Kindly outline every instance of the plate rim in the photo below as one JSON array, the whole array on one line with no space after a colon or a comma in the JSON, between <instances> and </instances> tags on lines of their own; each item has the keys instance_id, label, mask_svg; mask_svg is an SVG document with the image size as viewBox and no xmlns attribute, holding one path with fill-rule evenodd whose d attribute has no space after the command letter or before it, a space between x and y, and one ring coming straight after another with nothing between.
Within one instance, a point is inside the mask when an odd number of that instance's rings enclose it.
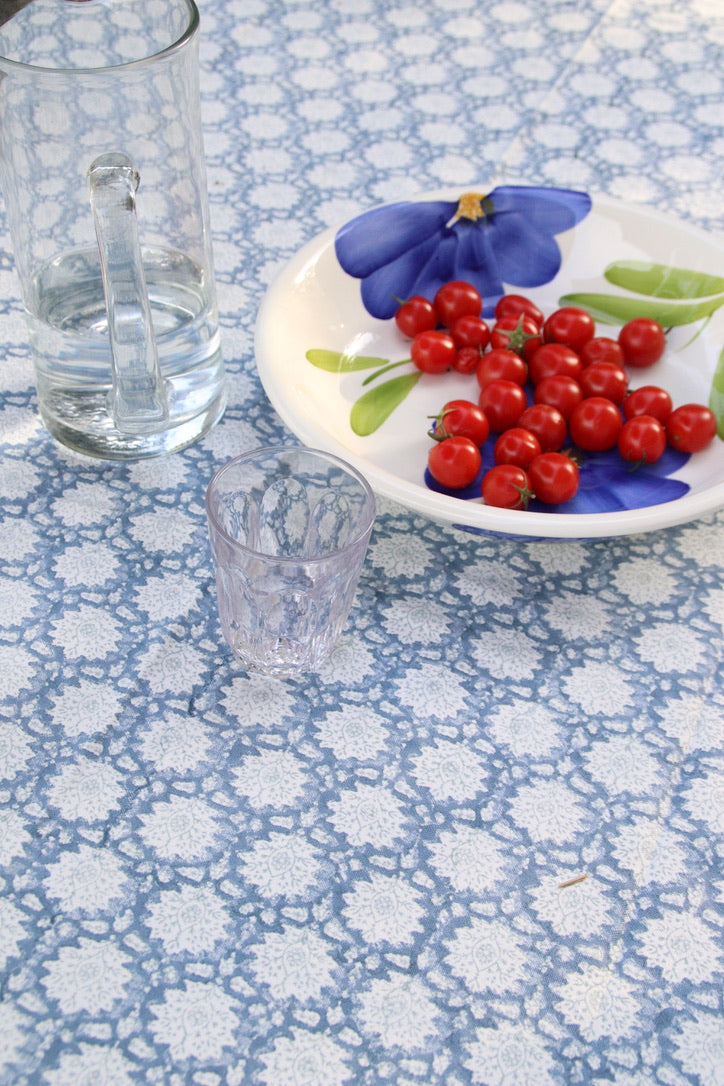
<instances>
[{"instance_id":1,"label":"plate rim","mask_svg":"<svg viewBox=\"0 0 724 1086\"><path fill-rule=\"evenodd\" d=\"M460 509L461 499L430 490L422 483L417 487L356 453L306 417L294 411L265 359L266 326L271 313L279 313L279 297L294 266L306 264L332 246L338 230L351 219L326 228L297 248L277 271L268 285L257 311L254 334L255 364L264 390L276 412L294 435L310 447L322 449L344 459L364 475L375 493L433 521L474 534L533 540L566 541L612 538L656 531L686 523L715 512L724 505L724 480L694 494L689 493L670 501L633 509L584 514L500 509L469 500L463 502L465 512ZM724 238L647 205L636 205L607 195L589 193L592 211L606 207L635 215L662 225L674 226L721 248L724 259ZM362 209L359 214L396 203L458 199L461 191L481 191L485 187L472 184L428 191L394 201L376 203Z\"/></svg>"}]
</instances>

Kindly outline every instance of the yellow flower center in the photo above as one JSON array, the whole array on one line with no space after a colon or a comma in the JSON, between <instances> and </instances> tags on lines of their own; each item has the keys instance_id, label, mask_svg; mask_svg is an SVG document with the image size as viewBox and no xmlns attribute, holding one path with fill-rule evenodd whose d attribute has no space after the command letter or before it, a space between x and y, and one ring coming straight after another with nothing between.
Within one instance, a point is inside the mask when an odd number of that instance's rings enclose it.
<instances>
[{"instance_id":1,"label":"yellow flower center","mask_svg":"<svg viewBox=\"0 0 724 1086\"><path fill-rule=\"evenodd\" d=\"M475 221L486 216L484 205L485 196L479 193L469 192L462 195L459 199L457 209L453 221L455 221L460 218L464 218Z\"/></svg>"}]
</instances>

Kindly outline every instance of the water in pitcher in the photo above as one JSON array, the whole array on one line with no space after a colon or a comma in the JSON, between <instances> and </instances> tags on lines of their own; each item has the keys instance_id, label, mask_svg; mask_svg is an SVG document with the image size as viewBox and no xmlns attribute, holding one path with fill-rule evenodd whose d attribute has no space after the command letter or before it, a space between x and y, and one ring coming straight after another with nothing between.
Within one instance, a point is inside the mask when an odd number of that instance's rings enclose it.
<instances>
[{"instance_id":1,"label":"water in pitcher","mask_svg":"<svg viewBox=\"0 0 724 1086\"><path fill-rule=\"evenodd\" d=\"M111 367L107 317L98 248L69 251L42 266L33 278L27 298L28 319L41 411L46 426L60 441L82 452L123 460L173 451L193 442L219 419L225 407L224 376L215 306L200 267L184 254L164 248L143 249L143 262L160 365L167 393L169 413L168 426L159 435L135 437L116 429L111 410Z\"/></svg>"}]
</instances>

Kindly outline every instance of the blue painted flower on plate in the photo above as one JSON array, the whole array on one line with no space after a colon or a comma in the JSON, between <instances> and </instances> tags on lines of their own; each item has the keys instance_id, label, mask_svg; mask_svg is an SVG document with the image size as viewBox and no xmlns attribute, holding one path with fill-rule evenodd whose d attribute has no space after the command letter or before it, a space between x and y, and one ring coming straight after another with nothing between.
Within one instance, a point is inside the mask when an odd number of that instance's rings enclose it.
<instances>
[{"instance_id":1,"label":"blue painted flower on plate","mask_svg":"<svg viewBox=\"0 0 724 1086\"><path fill-rule=\"evenodd\" d=\"M373 208L345 224L336 234L335 249L339 263L348 274L361 280L361 297L366 310L373 316L384 320L393 316L400 300L418 293L431 299L443 283L457 278L474 283L484 299L484 316L491 316L496 302L504 294L504 284L524 289L539 286L552 280L560 269L562 257L555 236L577 225L591 210L591 198L587 193L565 189L525 186L499 186L486 195L470 192L463 194L458 201L405 201Z\"/></svg>"}]
</instances>

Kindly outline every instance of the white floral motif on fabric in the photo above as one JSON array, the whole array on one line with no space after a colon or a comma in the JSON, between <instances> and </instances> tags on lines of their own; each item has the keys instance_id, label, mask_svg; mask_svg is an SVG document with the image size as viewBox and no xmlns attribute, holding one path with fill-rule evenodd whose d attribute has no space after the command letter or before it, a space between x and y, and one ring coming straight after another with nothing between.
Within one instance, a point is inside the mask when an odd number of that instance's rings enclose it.
<instances>
[{"instance_id":1,"label":"white floral motif on fabric","mask_svg":"<svg viewBox=\"0 0 724 1086\"><path fill-rule=\"evenodd\" d=\"M612 1041L632 1036L638 1028L637 1016L639 1012L639 1005L633 986L610 970L590 965L586 965L570 973L560 988L559 1009L566 1019L576 1024L587 1041L594 1043L606 1037Z\"/></svg>"},{"instance_id":2,"label":"white floral motif on fabric","mask_svg":"<svg viewBox=\"0 0 724 1086\"><path fill-rule=\"evenodd\" d=\"M133 1086L135 1068L134 1063L123 1055L117 1048L86 1043L80 1043L77 1051L65 1051L61 1054L58 1067L50 1070L46 1077L49 1086L99 1086L103 1084L109 1086Z\"/></svg>"},{"instance_id":3,"label":"white floral motif on fabric","mask_svg":"<svg viewBox=\"0 0 724 1086\"><path fill-rule=\"evenodd\" d=\"M26 764L32 756L33 750L30 739L18 726L5 723L0 730L0 780L9 781L25 768Z\"/></svg>"},{"instance_id":4,"label":"white floral motif on fabric","mask_svg":"<svg viewBox=\"0 0 724 1086\"><path fill-rule=\"evenodd\" d=\"M547 604L545 611L547 621L567 642L574 641L597 642L607 631L611 622L610 609L604 601L581 596L568 592L557 596Z\"/></svg>"},{"instance_id":5,"label":"white floral motif on fabric","mask_svg":"<svg viewBox=\"0 0 724 1086\"><path fill-rule=\"evenodd\" d=\"M0 696L14 698L31 682L34 672L34 665L32 655L21 646L0 644Z\"/></svg>"},{"instance_id":6,"label":"white floral motif on fabric","mask_svg":"<svg viewBox=\"0 0 724 1086\"><path fill-rule=\"evenodd\" d=\"M676 1055L681 1064L685 1074L695 1076L702 1086L724 1086L724 1037L719 1016L710 1015L703 1011L696 1011L692 1017L678 1022L676 1031L673 1036Z\"/></svg>"},{"instance_id":7,"label":"white floral motif on fabric","mask_svg":"<svg viewBox=\"0 0 724 1086\"><path fill-rule=\"evenodd\" d=\"M0 809L0 864L9 865L10 861L21 854L24 848L31 840L31 836L23 820L17 812L9 808L4 810Z\"/></svg>"},{"instance_id":8,"label":"white floral motif on fabric","mask_svg":"<svg viewBox=\"0 0 724 1086\"><path fill-rule=\"evenodd\" d=\"M635 558L618 567L613 577L618 588L633 604L642 605L649 603L661 604L669 599L675 587L675 578L670 570L658 565L652 569L651 564L645 560Z\"/></svg>"},{"instance_id":9,"label":"white floral motif on fabric","mask_svg":"<svg viewBox=\"0 0 724 1086\"><path fill-rule=\"evenodd\" d=\"M661 786L661 771L653 750L638 738L617 736L613 736L603 741L592 744L585 758L587 766L593 777L605 787L609 795L614 796L624 793L651 795Z\"/></svg>"},{"instance_id":10,"label":"white floral motif on fabric","mask_svg":"<svg viewBox=\"0 0 724 1086\"><path fill-rule=\"evenodd\" d=\"M179 552L192 540L196 526L192 519L179 510L169 511L162 511L144 513L132 519L130 529L131 536L147 549L168 553Z\"/></svg>"},{"instance_id":11,"label":"white floral motif on fabric","mask_svg":"<svg viewBox=\"0 0 724 1086\"><path fill-rule=\"evenodd\" d=\"M60 811L61 817L70 821L79 820L91 823L106 818L111 812L118 809L124 789L121 776L113 766L105 762L87 757L80 757L77 761L63 765L51 780L48 789L48 802Z\"/></svg>"},{"instance_id":12,"label":"white floral motif on fabric","mask_svg":"<svg viewBox=\"0 0 724 1086\"><path fill-rule=\"evenodd\" d=\"M73 659L84 658L91 660L103 659L118 649L122 632L120 622L106 610L90 605L82 604L77 608L68 608L52 623L54 640L63 651L66 657Z\"/></svg>"},{"instance_id":13,"label":"white floral motif on fabric","mask_svg":"<svg viewBox=\"0 0 724 1086\"><path fill-rule=\"evenodd\" d=\"M365 646L348 637L343 633L340 639L335 645L329 658L321 665L319 673L321 681L333 684L342 680L350 685L365 684L365 679L369 677L374 667L374 656Z\"/></svg>"},{"instance_id":14,"label":"white floral motif on fabric","mask_svg":"<svg viewBox=\"0 0 724 1086\"><path fill-rule=\"evenodd\" d=\"M705 773L700 777L696 778L687 784L684 791L684 805L692 816L710 827L713 832L719 834L724 833L724 781L721 776L717 776L713 773Z\"/></svg>"},{"instance_id":15,"label":"white floral motif on fabric","mask_svg":"<svg viewBox=\"0 0 724 1086\"><path fill-rule=\"evenodd\" d=\"M615 715L625 712L631 705L632 691L630 682L619 672L612 671L610 667L596 661L586 661L582 666L573 668L564 681L564 688L571 700L578 704L584 712L590 715L605 714Z\"/></svg>"},{"instance_id":16,"label":"white floral motif on fabric","mask_svg":"<svg viewBox=\"0 0 724 1086\"><path fill-rule=\"evenodd\" d=\"M15 499L21 499L37 486L40 478L39 474L35 467L29 462L17 459L7 459L4 466L3 488L8 497Z\"/></svg>"},{"instance_id":17,"label":"white floral motif on fabric","mask_svg":"<svg viewBox=\"0 0 724 1086\"><path fill-rule=\"evenodd\" d=\"M106 544L95 542L84 542L77 546L68 548L55 560L54 567L57 574L67 585L74 586L93 584L102 585L116 577L118 566L118 555Z\"/></svg>"},{"instance_id":18,"label":"white floral motif on fabric","mask_svg":"<svg viewBox=\"0 0 724 1086\"><path fill-rule=\"evenodd\" d=\"M483 1086L552 1086L557 1081L553 1076L553 1060L543 1040L530 1026L502 1023L498 1028L477 1028L466 1047L471 1056L465 1061L465 1066L471 1071L472 1082Z\"/></svg>"},{"instance_id":19,"label":"white floral motif on fabric","mask_svg":"<svg viewBox=\"0 0 724 1086\"><path fill-rule=\"evenodd\" d=\"M561 745L564 739L564 733L553 712L543 704L516 699L512 704L497 706L487 723L487 729L493 739L500 745L509 749L515 758L534 755L545 756L549 755Z\"/></svg>"},{"instance_id":20,"label":"white floral motif on fabric","mask_svg":"<svg viewBox=\"0 0 724 1086\"><path fill-rule=\"evenodd\" d=\"M0 582L0 612L4 617L5 622L14 625L19 625L31 617L34 610L41 605L42 597L33 587L23 580L7 580Z\"/></svg>"},{"instance_id":21,"label":"white floral motif on fabric","mask_svg":"<svg viewBox=\"0 0 724 1086\"><path fill-rule=\"evenodd\" d=\"M18 957L19 945L23 938L27 936L27 930L23 923L24 917L20 911L13 903L6 900L0 899L0 967L4 967L9 958Z\"/></svg>"},{"instance_id":22,"label":"white floral motif on fabric","mask_svg":"<svg viewBox=\"0 0 724 1086\"><path fill-rule=\"evenodd\" d=\"M156 802L149 811L140 817L141 826L140 834L149 847L162 859L190 862L206 859L216 849L219 824L216 815L204 800L191 796L173 796L169 799Z\"/></svg>"},{"instance_id":23,"label":"white floral motif on fabric","mask_svg":"<svg viewBox=\"0 0 724 1086\"><path fill-rule=\"evenodd\" d=\"M520 587L520 574L513 569L498 564L492 565L486 563L474 566L458 576L456 583L461 592L470 598L476 606L495 605L502 605L516 595Z\"/></svg>"},{"instance_id":24,"label":"white floral motif on fabric","mask_svg":"<svg viewBox=\"0 0 724 1086\"><path fill-rule=\"evenodd\" d=\"M140 747L145 757L160 771L174 770L183 773L192 770L207 758L210 752L211 736L207 727L196 718L169 713L162 719L153 722L145 733L141 734Z\"/></svg>"},{"instance_id":25,"label":"white floral motif on fabric","mask_svg":"<svg viewBox=\"0 0 724 1086\"><path fill-rule=\"evenodd\" d=\"M351 926L360 931L365 941L373 945L388 943L399 946L409 943L420 931L425 912L421 893L405 878L377 873L371 873L368 879L356 881L350 891L344 894L344 915Z\"/></svg>"},{"instance_id":26,"label":"white floral motif on fabric","mask_svg":"<svg viewBox=\"0 0 724 1086\"><path fill-rule=\"evenodd\" d=\"M0 1069L7 1067L17 1058L19 1052L29 1036L32 1036L32 1018L25 1014L21 1013L17 1007L8 1001L0 1002Z\"/></svg>"},{"instance_id":27,"label":"white floral motif on fabric","mask_svg":"<svg viewBox=\"0 0 724 1086\"><path fill-rule=\"evenodd\" d=\"M505 869L505 852L488 831L473 827L459 826L455 829L442 832L437 840L428 846L432 865L437 874L447 879L458 892L470 891L479 894L490 890L502 879Z\"/></svg>"},{"instance_id":28,"label":"white floral motif on fabric","mask_svg":"<svg viewBox=\"0 0 724 1086\"><path fill-rule=\"evenodd\" d=\"M540 666L542 652L530 636L517 629L500 629L481 635L474 643L473 648L474 656L481 669L497 679L511 679L520 681L530 677Z\"/></svg>"},{"instance_id":29,"label":"white floral motif on fabric","mask_svg":"<svg viewBox=\"0 0 724 1086\"><path fill-rule=\"evenodd\" d=\"M661 826L658 820L640 818L632 820L629 825L621 827L616 836L613 846L613 853L620 865L631 872L639 885L651 882L664 884L680 882L685 876L688 858L681 839L669 829Z\"/></svg>"},{"instance_id":30,"label":"white floral motif on fabric","mask_svg":"<svg viewBox=\"0 0 724 1086\"><path fill-rule=\"evenodd\" d=\"M245 757L239 766L233 769L232 774L234 785L239 794L246 796L251 806L256 809L268 807L279 808L292 805L298 802L302 796L307 782L307 776L302 761L289 750L265 750L257 754Z\"/></svg>"},{"instance_id":31,"label":"white floral motif on fabric","mask_svg":"<svg viewBox=\"0 0 724 1086\"><path fill-rule=\"evenodd\" d=\"M158 693L184 694L200 681L204 667L202 653L190 644L165 636L161 641L150 646L141 659L138 671L140 677L148 682L152 691Z\"/></svg>"},{"instance_id":32,"label":"white floral motif on fabric","mask_svg":"<svg viewBox=\"0 0 724 1086\"><path fill-rule=\"evenodd\" d=\"M122 705L119 695L109 687L82 678L77 685L66 685L53 694L51 701L51 714L54 721L60 724L67 736L74 737L85 734L89 735L105 731L116 724Z\"/></svg>"},{"instance_id":33,"label":"white floral motif on fabric","mask_svg":"<svg viewBox=\"0 0 724 1086\"><path fill-rule=\"evenodd\" d=\"M45 888L48 895L59 902L61 907L68 912L81 911L87 913L95 913L109 910L121 899L130 874L124 867L119 857L107 847L93 847L87 844L81 844L76 851L62 851L54 863L48 865Z\"/></svg>"},{"instance_id":34,"label":"white floral motif on fabric","mask_svg":"<svg viewBox=\"0 0 724 1086\"><path fill-rule=\"evenodd\" d=\"M431 992L420 978L396 975L392 977L373 980L366 991L360 995L360 1019L366 1033L379 1036L381 1042L386 1048L395 1047L411 1052L424 1047L434 1039L437 1032L438 1009L433 1001Z\"/></svg>"},{"instance_id":35,"label":"white floral motif on fabric","mask_svg":"<svg viewBox=\"0 0 724 1086\"><path fill-rule=\"evenodd\" d=\"M156 1044L167 1046L174 1060L219 1061L233 1048L237 1031L241 1023L237 1001L212 982L187 981L182 988L168 989L160 1003L151 1004L152 1019L150 1029Z\"/></svg>"},{"instance_id":36,"label":"white floral motif on fabric","mask_svg":"<svg viewBox=\"0 0 724 1086\"><path fill-rule=\"evenodd\" d=\"M52 502L53 513L66 527L70 528L106 522L112 517L116 499L113 491L103 486L98 486L96 482L84 482L80 481Z\"/></svg>"},{"instance_id":37,"label":"white floral motif on fabric","mask_svg":"<svg viewBox=\"0 0 724 1086\"><path fill-rule=\"evenodd\" d=\"M337 832L345 834L351 844L357 846L368 844L378 847L383 847L404 835L406 824L402 803L384 786L360 784L357 788L345 791L330 804L330 819Z\"/></svg>"},{"instance_id":38,"label":"white floral motif on fabric","mask_svg":"<svg viewBox=\"0 0 724 1086\"><path fill-rule=\"evenodd\" d=\"M347 705L338 710L328 712L322 720L315 722L315 726L321 745L330 749L337 759L351 758L361 759L375 756L383 749L388 738L388 731L384 726L382 717L367 706L353 706Z\"/></svg>"},{"instance_id":39,"label":"white floral motif on fabric","mask_svg":"<svg viewBox=\"0 0 724 1086\"><path fill-rule=\"evenodd\" d=\"M76 1013L82 1011L95 1015L111 1009L116 1001L124 997L131 975L129 968L130 956L112 942L81 938L75 946L61 946L55 957L47 961L45 977L41 980L48 997L55 1000L63 1014Z\"/></svg>"},{"instance_id":40,"label":"white floral motif on fabric","mask_svg":"<svg viewBox=\"0 0 724 1086\"><path fill-rule=\"evenodd\" d=\"M422 643L427 644L438 642L449 635L449 620L443 607L424 598L405 603L393 604L383 612L383 623L388 632L393 633L398 639L406 644Z\"/></svg>"},{"instance_id":41,"label":"white floral motif on fabric","mask_svg":"<svg viewBox=\"0 0 724 1086\"><path fill-rule=\"evenodd\" d=\"M285 719L291 711L294 703L292 694L285 684L279 683L271 685L261 676L251 675L247 678L232 677L225 687L222 702L225 712L242 724L250 727L259 726L272 726Z\"/></svg>"},{"instance_id":42,"label":"white floral motif on fabric","mask_svg":"<svg viewBox=\"0 0 724 1086\"><path fill-rule=\"evenodd\" d=\"M216 944L227 935L231 919L225 905L210 887L185 886L179 889L163 891L156 900L149 903L147 923L152 936L161 940L167 953L176 954L185 952L200 956L210 953Z\"/></svg>"},{"instance_id":43,"label":"white floral motif on fabric","mask_svg":"<svg viewBox=\"0 0 724 1086\"><path fill-rule=\"evenodd\" d=\"M524 947L524 941L507 925L499 921L489 921L475 917L469 925L458 929L448 943L446 960L454 974L461 977L471 992L480 993L488 991L498 994L516 990L525 977L527 970L527 957Z\"/></svg>"},{"instance_id":44,"label":"white floral motif on fabric","mask_svg":"<svg viewBox=\"0 0 724 1086\"><path fill-rule=\"evenodd\" d=\"M724 714L706 697L685 694L679 698L670 701L657 708L656 714L665 733L672 738L677 740L684 752L699 749L706 750L717 749L724 744Z\"/></svg>"},{"instance_id":45,"label":"white floral motif on fabric","mask_svg":"<svg viewBox=\"0 0 724 1086\"><path fill-rule=\"evenodd\" d=\"M718 944L715 931L700 918L693 915L666 912L661 917L648 920L639 940L643 954L651 967L658 967L669 982L689 980L695 983L713 980L724 964L724 957Z\"/></svg>"},{"instance_id":46,"label":"white floral motif on fabric","mask_svg":"<svg viewBox=\"0 0 724 1086\"><path fill-rule=\"evenodd\" d=\"M565 782L556 780L538 780L534 783L521 785L510 802L511 815L517 824L526 829L533 841L551 840L560 843L571 841L582 831L586 823L586 811L582 800Z\"/></svg>"},{"instance_id":47,"label":"white floral motif on fabric","mask_svg":"<svg viewBox=\"0 0 724 1086\"><path fill-rule=\"evenodd\" d=\"M169 620L185 614L197 604L200 593L200 583L182 573L168 573L163 576L147 581L145 585L134 590L139 607L151 617L158 620Z\"/></svg>"},{"instance_id":48,"label":"white floral motif on fabric","mask_svg":"<svg viewBox=\"0 0 724 1086\"><path fill-rule=\"evenodd\" d=\"M705 651L705 645L695 631L681 623L657 623L647 628L645 635L636 641L641 659L650 663L659 673L668 674L673 671L688 672L696 671L702 664Z\"/></svg>"},{"instance_id":49,"label":"white floral motif on fabric","mask_svg":"<svg viewBox=\"0 0 724 1086\"><path fill-rule=\"evenodd\" d=\"M413 759L413 774L419 785L429 789L435 799L442 801L451 799L458 802L465 800L472 801L483 787L487 776L487 771L482 756L467 746L449 742L441 741L435 744L424 747L420 754Z\"/></svg>"},{"instance_id":50,"label":"white floral motif on fabric","mask_svg":"<svg viewBox=\"0 0 724 1086\"><path fill-rule=\"evenodd\" d=\"M461 678L451 673L443 665L427 663L424 667L407 670L401 678L395 681L399 697L403 704L409 707L415 715L424 719L429 716L447 718L464 710L466 706L465 690Z\"/></svg>"},{"instance_id":51,"label":"white floral motif on fabric","mask_svg":"<svg viewBox=\"0 0 724 1086\"><path fill-rule=\"evenodd\" d=\"M315 886L320 876L321 868L319 853L306 838L298 834L271 833L268 837L257 840L249 851L241 854L240 861L244 877L254 884L263 895L270 897L282 895L288 897L304 896Z\"/></svg>"},{"instance_id":52,"label":"white floral motif on fabric","mask_svg":"<svg viewBox=\"0 0 724 1086\"><path fill-rule=\"evenodd\" d=\"M594 877L562 887L561 880L549 879L530 891L534 911L540 919L549 922L557 934L563 937L592 936L599 932L610 920L611 901L606 888L598 884Z\"/></svg>"},{"instance_id":53,"label":"white floral motif on fabric","mask_svg":"<svg viewBox=\"0 0 724 1086\"><path fill-rule=\"evenodd\" d=\"M262 942L251 949L252 968L257 979L268 986L274 999L286 999L292 997L302 1002L319 998L323 990L334 984L335 964L327 943L315 933L306 929L289 926L281 932L271 932L266 934Z\"/></svg>"},{"instance_id":54,"label":"white floral motif on fabric","mask_svg":"<svg viewBox=\"0 0 724 1086\"><path fill-rule=\"evenodd\" d=\"M322 1034L309 1032L298 1028L293 1028L289 1037L285 1036L276 1039L270 1051L262 1053L261 1058L264 1067L259 1080L267 1086L277 1086L282 1082L289 1086L339 1086L352 1082L352 1072L344 1050L328 1037Z\"/></svg>"}]
</instances>

